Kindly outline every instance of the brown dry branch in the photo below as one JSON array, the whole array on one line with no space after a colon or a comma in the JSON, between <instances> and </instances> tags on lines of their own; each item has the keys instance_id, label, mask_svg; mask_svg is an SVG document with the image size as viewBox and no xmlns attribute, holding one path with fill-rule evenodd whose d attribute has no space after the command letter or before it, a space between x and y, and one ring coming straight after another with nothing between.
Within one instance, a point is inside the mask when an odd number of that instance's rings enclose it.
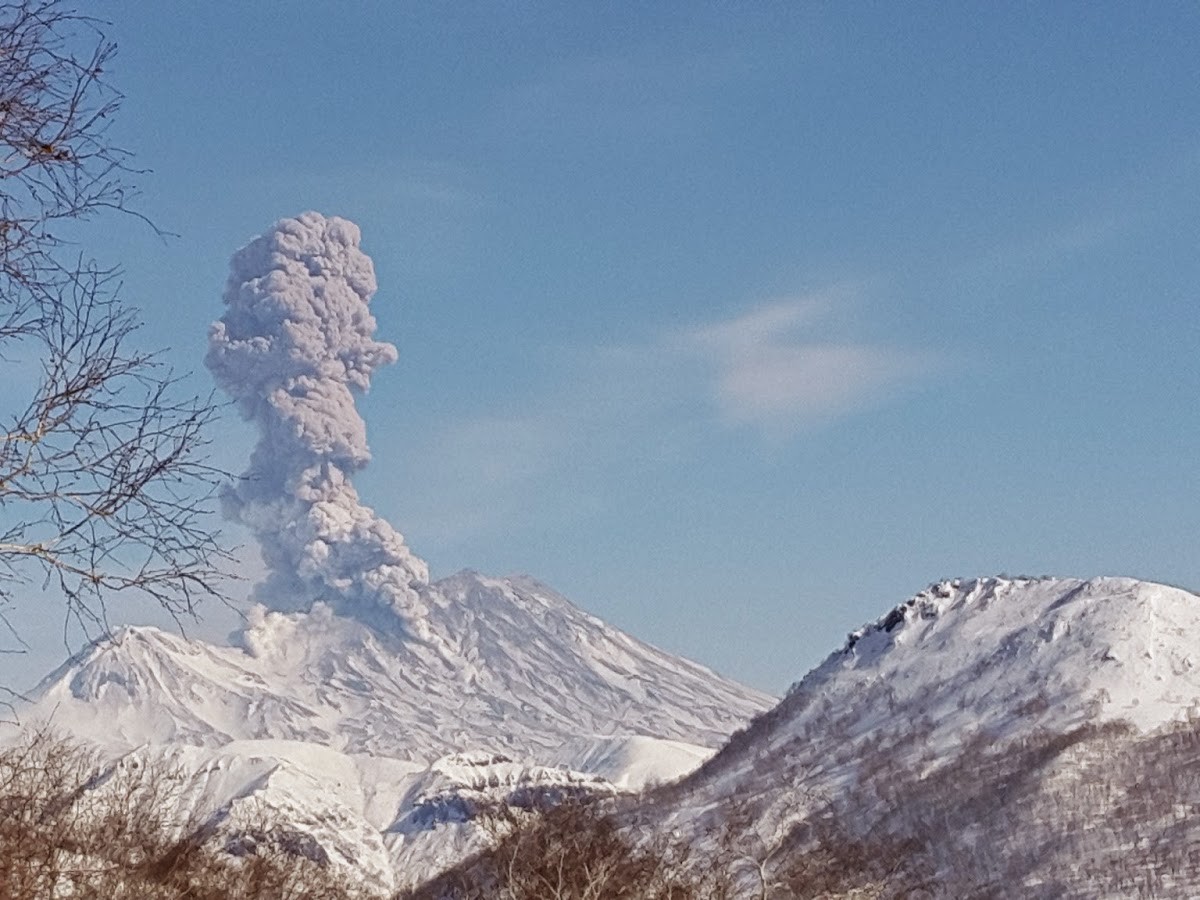
<instances>
[{"instance_id":1,"label":"brown dry branch","mask_svg":"<svg viewBox=\"0 0 1200 900\"><path fill-rule=\"evenodd\" d=\"M155 764L111 765L79 746L43 732L0 752L0 900L40 900L61 897L102 900L350 900L362 894L315 860L281 850L277 842L264 841L252 852L231 856L211 828L201 823L171 819L181 780L177 772Z\"/></svg>"},{"instance_id":2,"label":"brown dry branch","mask_svg":"<svg viewBox=\"0 0 1200 900\"><path fill-rule=\"evenodd\" d=\"M493 842L492 848L421 887L398 895L401 900L596 900L693 900L701 896L683 873L682 859L663 846L635 846L597 799L584 796L572 798L550 809L523 811L504 805L478 812L475 820Z\"/></svg>"},{"instance_id":3,"label":"brown dry branch","mask_svg":"<svg viewBox=\"0 0 1200 900\"><path fill-rule=\"evenodd\" d=\"M726 810L714 815L714 825L704 834L667 834L653 821L641 821L644 811L615 808L603 801L581 797L544 811L515 811L503 805L480 813L476 820L491 839L492 847L426 884L398 896L396 900L725 900L866 897L886 895L884 886L915 885L907 866L912 848L890 842L867 845L831 825L798 841L792 834L773 844L758 839L745 811Z\"/></svg>"}]
</instances>

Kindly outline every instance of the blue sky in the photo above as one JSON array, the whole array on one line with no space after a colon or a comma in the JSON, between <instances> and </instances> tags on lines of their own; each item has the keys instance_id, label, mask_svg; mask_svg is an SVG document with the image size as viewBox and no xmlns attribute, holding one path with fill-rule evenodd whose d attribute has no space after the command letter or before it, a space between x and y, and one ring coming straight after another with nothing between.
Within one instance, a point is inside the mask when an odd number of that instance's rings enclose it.
<instances>
[{"instance_id":1,"label":"blue sky","mask_svg":"<svg viewBox=\"0 0 1200 900\"><path fill-rule=\"evenodd\" d=\"M615 625L760 687L779 692L840 643L846 632L939 577L998 573L1125 574L1200 589L1200 253L1200 6L1191 3L927 4L472 4L219 3L99 6L121 48L110 77L128 95L114 132L149 170L139 208L178 237L163 242L134 220L107 221L87 247L126 266L126 296L144 309L145 338L208 390L202 357L232 251L278 219L310 208L356 220L377 268L379 333L402 353L361 403L376 460L357 481L364 499L390 518L438 576L467 566L494 574L529 572ZM31 682L62 656L61 622L19 618L34 652L1 663L11 682ZM254 436L231 417L218 436L217 462L240 472ZM220 635L233 619L218 611L199 630ZM148 618L149 610L116 606L113 618Z\"/></svg>"}]
</instances>

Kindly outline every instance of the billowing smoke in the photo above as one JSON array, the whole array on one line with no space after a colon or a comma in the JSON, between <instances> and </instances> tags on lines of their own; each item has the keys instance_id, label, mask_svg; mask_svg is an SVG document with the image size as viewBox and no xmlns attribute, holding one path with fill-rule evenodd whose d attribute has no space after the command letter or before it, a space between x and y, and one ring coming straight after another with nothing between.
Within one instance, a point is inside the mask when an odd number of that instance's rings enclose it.
<instances>
[{"instance_id":1,"label":"billowing smoke","mask_svg":"<svg viewBox=\"0 0 1200 900\"><path fill-rule=\"evenodd\" d=\"M258 424L260 437L246 474L225 492L226 515L247 525L259 540L269 575L255 590L256 600L276 609L302 608L319 599L340 612L376 622L392 610L410 627L420 632L419 588L429 580L427 566L408 549L399 533L360 501L349 477L370 461L364 422L356 410L353 390L366 391L375 368L396 361L396 348L373 338L376 324L367 304L377 288L371 259L359 249L360 230L347 220L309 212L281 222L234 254L224 298L227 311L212 327L206 363L221 388L235 399L242 416Z\"/></svg>"}]
</instances>

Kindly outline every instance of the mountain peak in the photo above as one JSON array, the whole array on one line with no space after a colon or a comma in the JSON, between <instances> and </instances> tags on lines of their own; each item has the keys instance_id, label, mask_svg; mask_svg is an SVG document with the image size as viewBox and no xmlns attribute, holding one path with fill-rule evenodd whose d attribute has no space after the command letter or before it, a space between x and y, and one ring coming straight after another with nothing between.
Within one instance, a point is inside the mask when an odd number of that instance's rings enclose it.
<instances>
[{"instance_id":1,"label":"mountain peak","mask_svg":"<svg viewBox=\"0 0 1200 900\"><path fill-rule=\"evenodd\" d=\"M503 579L462 572L421 589L422 632L371 624L319 602L302 612L285 612L256 607L228 647L191 640L150 627L122 627L44 680L28 718L52 715L57 724L123 746L170 741L213 747L232 740L273 739L312 741L346 751L429 759L472 746L534 756L582 735L645 735L711 747L770 702L770 698L639 641L581 611L553 591L528 578Z\"/></svg>"},{"instance_id":2,"label":"mountain peak","mask_svg":"<svg viewBox=\"0 0 1200 900\"><path fill-rule=\"evenodd\" d=\"M483 844L470 822L475 809L494 803L521 804L579 793L612 793L678 777L702 762L732 731L769 706L773 699L650 646L579 610L557 593L529 577L495 578L468 571L419 587L407 621L317 602L300 612L256 607L227 646L192 640L151 627L122 626L45 678L21 720L44 723L93 743L110 756L165 761L187 776L183 799L219 822L256 799L311 836L331 859L342 859L389 891L400 880L431 876Z\"/></svg>"},{"instance_id":3,"label":"mountain peak","mask_svg":"<svg viewBox=\"0 0 1200 900\"><path fill-rule=\"evenodd\" d=\"M735 810L750 846L761 846L777 873L800 870L814 847L851 847L854 864L838 869L851 883L865 843L880 858L898 854L881 896L905 896L916 883L936 896L1096 897L1133 895L1194 897L1196 880L1180 860L1196 842L1195 830L1178 811L1196 799L1185 773L1195 768L1200 700L1200 596L1178 588L1129 578L990 578L939 580L850 635L845 645L795 685L780 705L753 723L667 796L660 813L663 829L691 828L700 842L709 818Z\"/></svg>"},{"instance_id":4,"label":"mountain peak","mask_svg":"<svg viewBox=\"0 0 1200 900\"><path fill-rule=\"evenodd\" d=\"M885 686L900 706L916 705L936 720L1009 728L1022 710L1049 727L1064 727L1090 719L1127 719L1144 731L1179 716L1181 698L1200 701L1200 652L1195 649L1194 635L1200 632L1200 597L1178 588L1127 578L1104 577L1091 579L990 577L937 581L876 620L851 633L843 647L791 689L789 702L833 691L848 695L870 683Z\"/></svg>"}]
</instances>

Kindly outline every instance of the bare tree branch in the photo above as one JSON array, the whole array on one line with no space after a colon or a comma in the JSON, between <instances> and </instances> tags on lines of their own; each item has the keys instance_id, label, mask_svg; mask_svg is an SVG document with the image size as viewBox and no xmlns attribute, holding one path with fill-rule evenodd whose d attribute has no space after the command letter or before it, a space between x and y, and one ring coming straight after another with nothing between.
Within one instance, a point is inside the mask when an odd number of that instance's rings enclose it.
<instances>
[{"instance_id":1,"label":"bare tree branch","mask_svg":"<svg viewBox=\"0 0 1200 900\"><path fill-rule=\"evenodd\" d=\"M63 235L107 212L129 213L135 175L128 152L111 144L106 132L122 98L102 78L115 49L97 20L79 14L58 0L20 0L0 4L0 381L13 387L0 394L0 618L17 604L41 602L37 594L58 594L65 603L64 631L74 624L90 636L106 630L108 598L117 594L138 594L156 601L175 618L193 616L202 597L223 596L221 566L228 557L206 522L221 475L206 463L207 431L216 410L211 397L187 395L179 377L156 355L131 348L138 317L119 297L120 273L79 253Z\"/></svg>"}]
</instances>

